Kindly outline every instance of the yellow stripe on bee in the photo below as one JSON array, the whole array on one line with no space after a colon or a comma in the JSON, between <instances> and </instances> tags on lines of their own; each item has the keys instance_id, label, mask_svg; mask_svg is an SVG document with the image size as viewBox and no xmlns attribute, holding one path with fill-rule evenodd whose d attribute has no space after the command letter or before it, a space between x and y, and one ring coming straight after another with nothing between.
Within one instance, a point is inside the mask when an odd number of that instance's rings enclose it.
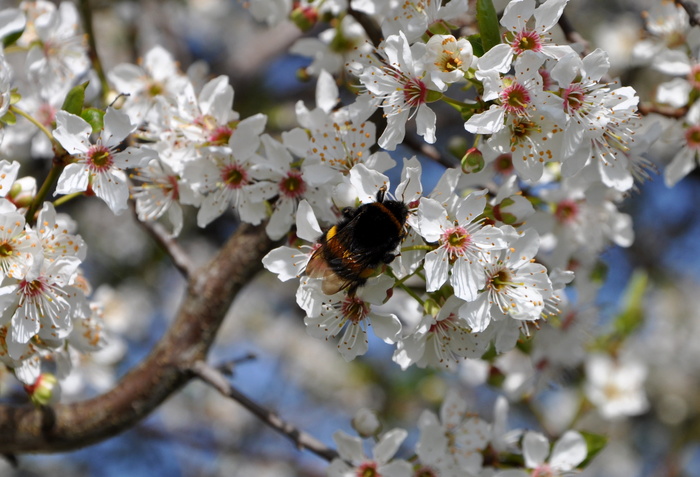
<instances>
[{"instance_id":1,"label":"yellow stripe on bee","mask_svg":"<svg viewBox=\"0 0 700 477\"><path fill-rule=\"evenodd\" d=\"M335 225L331 227L326 234L326 240L330 240L331 238L337 234L337 226Z\"/></svg>"}]
</instances>

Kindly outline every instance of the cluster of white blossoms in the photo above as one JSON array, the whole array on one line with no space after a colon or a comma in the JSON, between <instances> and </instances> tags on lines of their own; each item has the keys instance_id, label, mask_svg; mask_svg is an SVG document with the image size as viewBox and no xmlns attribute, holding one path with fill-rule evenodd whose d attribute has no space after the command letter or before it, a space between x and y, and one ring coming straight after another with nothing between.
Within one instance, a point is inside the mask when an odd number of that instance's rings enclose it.
<instances>
[{"instance_id":1,"label":"cluster of white blossoms","mask_svg":"<svg viewBox=\"0 0 700 477\"><path fill-rule=\"evenodd\" d=\"M631 219L615 205L645 172L646 160L640 155L650 143L635 140L634 133L639 127L634 89L603 81L609 66L606 53L598 49L582 58L571 46L554 44L550 35L567 1L510 1L501 19L505 41L477 57L469 40L445 34L427 34L426 29L468 12L463 4L453 1L445 4L429 2L404 16L388 17L384 32L394 31L371 53L353 54L346 67L361 83L356 102L338 108L338 91L328 72L319 73L316 110L310 111L301 103L296 110L304 131L291 131L283 139L303 159L301 169L308 184L329 192L337 209L373 201L379 187L391 185L385 172L392 164L385 152L369 154L375 131L364 122L377 108L382 110L387 125L377 144L390 151L404 140L407 120L415 119L417 133L429 143L436 142L437 120L430 104L442 100L462 109L465 130L476 135L477 146L466 154L461 168L447 169L432 193L423 194L420 162L414 158L404 160L401 182L393 194L410 207L406 236L397 259L356 291L324 295L320 279L305 277L303 271L314 250L312 245L333 222L318 212L318 203L305 203L297 216L296 243L271 251L263 263L283 280L302 277L296 299L307 315L306 322L310 335L326 339L337 337L340 354L348 361L368 351L368 327L381 339L395 346L394 360L404 368L412 365L454 369L462 358L479 358L493 345L498 353L513 349L522 332L529 334L529 325L560 314L564 288L578 271L576 284L584 288L601 251L610 243L628 247L633 240ZM409 292L423 318L409 324L383 306L397 287ZM469 90L471 95L460 101L447 96L450 86L459 94ZM361 142L355 136L359 130L365 133Z\"/></svg>"},{"instance_id":2,"label":"cluster of white blossoms","mask_svg":"<svg viewBox=\"0 0 700 477\"><path fill-rule=\"evenodd\" d=\"M334 439L338 447L339 457L333 460L328 470L328 477L372 476L376 475L398 477L454 477L487 475L497 477L556 476L572 472L586 459L588 452L586 441L580 432L567 431L552 445L547 437L538 432L515 429L509 430L507 426L508 403L502 396L495 401L493 421L490 423L469 412L467 403L454 392L449 392L445 398L438 415L431 411L423 411L418 420L419 437L415 445L414 454L408 459L396 457L408 434L405 429L396 428L380 434L380 424L368 410L360 410L353 421L353 427L364 438L375 438L371 456L365 455L362 439L339 431L334 434ZM522 460L522 468L502 470L503 462L512 462Z\"/></svg>"},{"instance_id":3,"label":"cluster of white blossoms","mask_svg":"<svg viewBox=\"0 0 700 477\"><path fill-rule=\"evenodd\" d=\"M334 17L333 28L316 39L302 39L291 51L314 58L306 72L317 79L315 108L296 104L298 127L274 137L265 133L268 118L262 113L243 118L233 109L234 91L225 75L206 81L193 72L183 73L167 50L154 46L139 64L120 64L101 77L91 67L74 4L36 1L0 12L0 39L13 48L0 54L0 155L12 158L29 149L34 157L54 156L53 169L43 186L17 176L18 162L0 161L0 360L28 385L37 379L43 357L66 369L69 347L88 352L104 345L100 321L79 268L87 252L70 219L56 213L48 195L53 189L56 206L81 195L96 195L115 215L127 210L131 198L140 221L169 220L173 237L183 229L183 206L195 207L200 228L232 210L242 222L265 225L270 238L288 242L265 256L264 266L284 280L300 279L296 295L309 334L320 339L337 339L338 352L348 361L369 351L368 329L394 347L393 359L403 369L413 366L455 370L464 359L512 350L522 336L542 327L551 339L534 340L532 355L542 362L582 365L585 355L572 318L594 298L600 253L611 243L628 247L634 239L630 217L617 209L620 202L649 171L644 153L656 136L641 137L635 90L608 79L608 55L599 48L582 56L581 48L556 44L551 36L568 0L511 0L497 24L494 14L479 36L459 37L458 20L475 17L466 0L396 2L256 0L249 5L254 16L274 24L291 14L299 22ZM450 396L440 418L428 412L421 417L416 462L392 459L407 434L399 429L379 436L373 459L365 458L358 440L341 433L335 436L342 459L332 463L328 475L478 475L484 466L483 454L508 451L498 427L466 415L462 401ZM378 267L364 284L326 295L322 280L304 272L325 231L339 221L345 208L374 202L380 190L388 190L410 210L395 261ZM430 145L440 138L445 103L460 112L448 121L460 123L473 147L464 147L462 162L446 168L432 191L423 191L424 174L420 160L394 152L414 131ZM531 475L552 475L574 469L586 458L586 444L579 433L564 433L547 462L549 443L541 434L525 433L518 445ZM700 109L693 103L682 124L687 141L666 175L672 184L693 168L700 142ZM352 11L382 25L383 42L372 45ZM698 91L685 79L661 90L675 107L686 105L674 91ZM342 78L358 93L348 105L337 85ZM389 177L401 159L400 183L392 189ZM696 79L695 60L685 57L687 74ZM605 397L592 385L595 405L606 406ZM503 477L527 475L522 469L490 474ZM643 412L645 401L636 394L634 412ZM101 99L111 104L100 109L85 106ZM550 341L562 339L573 347L550 346ZM565 287L581 300L570 305ZM668 50L669 65L678 51Z\"/></svg>"}]
</instances>

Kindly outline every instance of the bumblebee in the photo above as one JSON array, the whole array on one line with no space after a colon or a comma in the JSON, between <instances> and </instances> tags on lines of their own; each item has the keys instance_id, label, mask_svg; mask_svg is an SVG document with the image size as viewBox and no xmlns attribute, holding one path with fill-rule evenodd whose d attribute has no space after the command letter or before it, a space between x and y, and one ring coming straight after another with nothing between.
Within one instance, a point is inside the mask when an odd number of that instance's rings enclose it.
<instances>
[{"instance_id":1,"label":"bumblebee","mask_svg":"<svg viewBox=\"0 0 700 477\"><path fill-rule=\"evenodd\" d=\"M390 263L396 256L394 252L405 235L405 226L408 214L408 208L404 202L393 200L385 200L386 187L382 187L377 194L375 202L367 203L355 208L347 208L343 210L343 216L338 223L330 228L319 240L320 246L313 253L306 268L307 275L314 278L323 278L322 291L329 295L347 289L349 294L354 294L358 287L362 286L380 265Z\"/></svg>"}]
</instances>

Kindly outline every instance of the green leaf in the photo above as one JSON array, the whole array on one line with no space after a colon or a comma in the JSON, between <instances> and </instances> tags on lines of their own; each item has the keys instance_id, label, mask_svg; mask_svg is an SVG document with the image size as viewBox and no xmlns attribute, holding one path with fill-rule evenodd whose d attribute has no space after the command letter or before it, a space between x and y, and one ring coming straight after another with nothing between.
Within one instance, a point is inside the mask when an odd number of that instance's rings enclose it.
<instances>
[{"instance_id":1,"label":"green leaf","mask_svg":"<svg viewBox=\"0 0 700 477\"><path fill-rule=\"evenodd\" d=\"M103 129L104 124L103 119L105 112L95 108L87 108L80 113L81 117L92 126L93 133L96 133Z\"/></svg>"},{"instance_id":2,"label":"green leaf","mask_svg":"<svg viewBox=\"0 0 700 477\"><path fill-rule=\"evenodd\" d=\"M62 105L61 109L75 115L81 115L82 110L85 97L85 90L90 81L87 81L74 87L69 91Z\"/></svg>"},{"instance_id":3,"label":"green leaf","mask_svg":"<svg viewBox=\"0 0 700 477\"><path fill-rule=\"evenodd\" d=\"M477 0L476 7L476 17L484 53L496 45L501 43L500 27L496 11L494 6L492 0Z\"/></svg>"},{"instance_id":4,"label":"green leaf","mask_svg":"<svg viewBox=\"0 0 700 477\"><path fill-rule=\"evenodd\" d=\"M580 468L584 468L588 466L592 460L596 457L598 453L604 449L607 444L608 438L603 435L592 433L584 431L579 431L583 437L587 445L587 449L588 453L586 459L581 463Z\"/></svg>"},{"instance_id":5,"label":"green leaf","mask_svg":"<svg viewBox=\"0 0 700 477\"><path fill-rule=\"evenodd\" d=\"M471 44L474 56L481 57L485 53L481 38L481 35L477 33L477 34L470 35L467 39Z\"/></svg>"}]
</instances>

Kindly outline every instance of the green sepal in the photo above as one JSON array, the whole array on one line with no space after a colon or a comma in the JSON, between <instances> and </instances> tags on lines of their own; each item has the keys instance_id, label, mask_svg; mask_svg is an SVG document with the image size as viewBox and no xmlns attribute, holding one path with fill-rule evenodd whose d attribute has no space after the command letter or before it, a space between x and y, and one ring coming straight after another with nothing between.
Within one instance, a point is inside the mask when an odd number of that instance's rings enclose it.
<instances>
[{"instance_id":1,"label":"green sepal","mask_svg":"<svg viewBox=\"0 0 700 477\"><path fill-rule=\"evenodd\" d=\"M104 123L103 119L105 112L95 108L87 108L79 113L80 117L90 124L92 128L92 132L96 133L103 129Z\"/></svg>"},{"instance_id":2,"label":"green sepal","mask_svg":"<svg viewBox=\"0 0 700 477\"><path fill-rule=\"evenodd\" d=\"M501 43L500 28L496 11L494 6L492 0L477 0L476 5L476 17L484 54L493 47Z\"/></svg>"},{"instance_id":3,"label":"green sepal","mask_svg":"<svg viewBox=\"0 0 700 477\"><path fill-rule=\"evenodd\" d=\"M6 48L12 45L21 37L25 30L24 28L20 30L12 33L11 33L3 38L2 42L3 46L3 48Z\"/></svg>"},{"instance_id":4,"label":"green sepal","mask_svg":"<svg viewBox=\"0 0 700 477\"><path fill-rule=\"evenodd\" d=\"M1 122L8 125L14 125L16 122L16 116L13 111L9 110L1 117L0 118L0 122Z\"/></svg>"},{"instance_id":5,"label":"green sepal","mask_svg":"<svg viewBox=\"0 0 700 477\"><path fill-rule=\"evenodd\" d=\"M481 38L481 35L477 33L477 34L470 35L467 39L471 44L474 56L481 57L485 53Z\"/></svg>"},{"instance_id":6,"label":"green sepal","mask_svg":"<svg viewBox=\"0 0 700 477\"><path fill-rule=\"evenodd\" d=\"M604 449L608 442L608 438L602 435L584 431L577 431L581 434L585 441L587 446L587 457L579 466L579 468L586 468L595 457Z\"/></svg>"},{"instance_id":7,"label":"green sepal","mask_svg":"<svg viewBox=\"0 0 700 477\"><path fill-rule=\"evenodd\" d=\"M11 90L10 99L10 104L13 105L17 103L21 100L22 96L21 95L17 90L16 88Z\"/></svg>"},{"instance_id":8,"label":"green sepal","mask_svg":"<svg viewBox=\"0 0 700 477\"><path fill-rule=\"evenodd\" d=\"M90 81L87 81L74 87L68 92L61 107L62 110L75 115L81 115L85 98L85 90Z\"/></svg>"}]
</instances>

